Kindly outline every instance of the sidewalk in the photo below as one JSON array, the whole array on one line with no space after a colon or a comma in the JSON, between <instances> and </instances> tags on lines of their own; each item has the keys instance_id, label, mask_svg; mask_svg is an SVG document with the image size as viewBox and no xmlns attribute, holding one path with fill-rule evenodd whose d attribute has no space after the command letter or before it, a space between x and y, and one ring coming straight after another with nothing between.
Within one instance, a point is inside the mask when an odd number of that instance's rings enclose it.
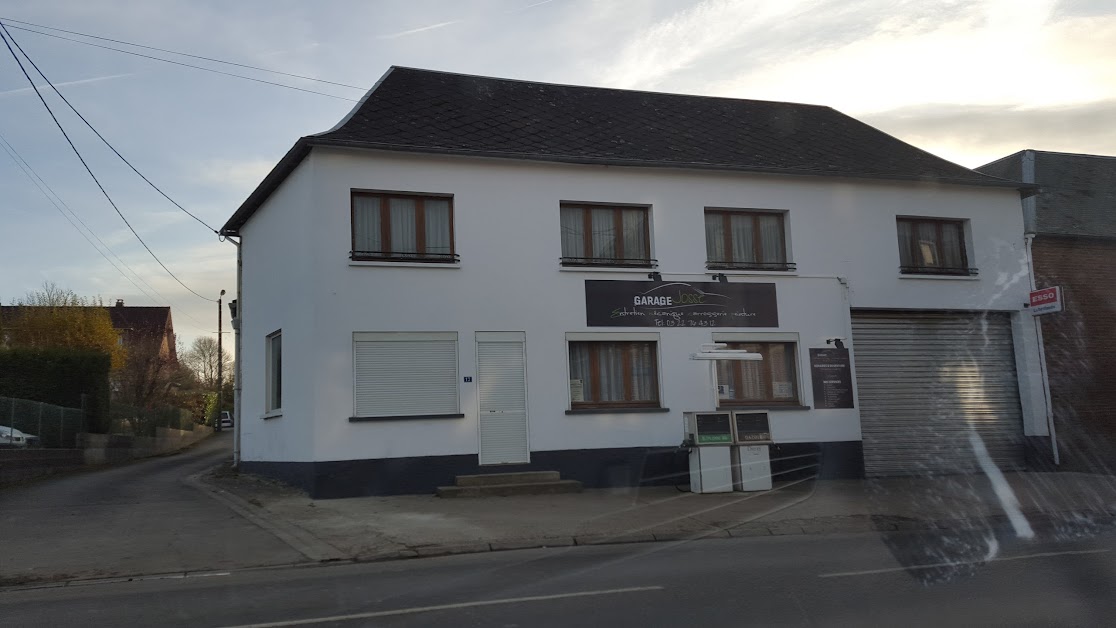
<instances>
[{"instance_id":1,"label":"sidewalk","mask_svg":"<svg viewBox=\"0 0 1116 628\"><path fill-rule=\"evenodd\" d=\"M1006 480L1024 518L1010 522L989 478L980 475L878 480L806 480L778 483L771 492L696 495L669 487L651 487L587 490L579 494L481 498L442 499L432 496L405 496L312 500L296 489L254 476L219 472L206 475L203 485L268 529L297 538L313 538L331 559L376 560L540 547L797 534L820 534L912 530L973 530L1010 527L1010 533L1029 527L1041 536L1068 537L1097 531L1116 523L1116 477L1070 473L1007 473ZM303 553L320 561L323 551Z\"/></svg>"}]
</instances>

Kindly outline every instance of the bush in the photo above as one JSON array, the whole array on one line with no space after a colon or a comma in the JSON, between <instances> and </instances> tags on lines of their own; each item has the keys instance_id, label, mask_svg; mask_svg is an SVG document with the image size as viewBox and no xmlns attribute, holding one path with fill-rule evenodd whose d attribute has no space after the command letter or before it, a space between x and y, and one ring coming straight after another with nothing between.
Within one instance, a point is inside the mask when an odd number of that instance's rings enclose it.
<instances>
[{"instance_id":1,"label":"bush","mask_svg":"<svg viewBox=\"0 0 1116 628\"><path fill-rule=\"evenodd\" d=\"M110 395L109 374L112 360L109 355L98 351L57 348L40 349L25 348L0 349L0 396L33 400L71 408L86 408L87 430L101 434L108 431Z\"/></svg>"}]
</instances>

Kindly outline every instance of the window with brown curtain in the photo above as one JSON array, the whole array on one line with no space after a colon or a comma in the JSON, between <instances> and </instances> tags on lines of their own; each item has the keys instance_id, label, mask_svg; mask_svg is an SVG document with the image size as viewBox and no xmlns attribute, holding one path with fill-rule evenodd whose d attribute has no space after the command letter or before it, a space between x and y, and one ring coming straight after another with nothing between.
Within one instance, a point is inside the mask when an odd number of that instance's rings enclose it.
<instances>
[{"instance_id":1,"label":"window with brown curtain","mask_svg":"<svg viewBox=\"0 0 1116 628\"><path fill-rule=\"evenodd\" d=\"M971 275L976 273L976 269L969 268L968 255L965 248L964 221L920 218L897 218L897 227L900 256L900 272L906 274L932 274Z\"/></svg>"},{"instance_id":2,"label":"window with brown curtain","mask_svg":"<svg viewBox=\"0 0 1116 628\"><path fill-rule=\"evenodd\" d=\"M729 349L742 350L762 354L762 361L746 361L724 360L717 361L718 400L722 406L742 405L799 405L799 394L797 382L796 345L790 342L740 342L727 344Z\"/></svg>"},{"instance_id":3,"label":"window with brown curtain","mask_svg":"<svg viewBox=\"0 0 1116 628\"><path fill-rule=\"evenodd\" d=\"M787 262L784 217L784 213L771 211L750 211L706 208L705 213L705 225L708 269L771 270L793 270L792 265Z\"/></svg>"},{"instance_id":4,"label":"window with brown curtain","mask_svg":"<svg viewBox=\"0 0 1116 628\"><path fill-rule=\"evenodd\" d=\"M562 266L610 266L651 267L655 263L650 257L649 213L646 207L611 206L566 204L561 205L560 212L562 256L561 261Z\"/></svg>"},{"instance_id":5,"label":"window with brown curtain","mask_svg":"<svg viewBox=\"0 0 1116 628\"><path fill-rule=\"evenodd\" d=\"M451 197L406 193L353 192L351 196L352 248L350 256L353 260L443 262L455 262L452 201Z\"/></svg>"},{"instance_id":6,"label":"window with brown curtain","mask_svg":"<svg viewBox=\"0 0 1116 628\"><path fill-rule=\"evenodd\" d=\"M570 341L569 346L570 384L572 408L619 407L659 407L656 342L647 341Z\"/></svg>"}]
</instances>

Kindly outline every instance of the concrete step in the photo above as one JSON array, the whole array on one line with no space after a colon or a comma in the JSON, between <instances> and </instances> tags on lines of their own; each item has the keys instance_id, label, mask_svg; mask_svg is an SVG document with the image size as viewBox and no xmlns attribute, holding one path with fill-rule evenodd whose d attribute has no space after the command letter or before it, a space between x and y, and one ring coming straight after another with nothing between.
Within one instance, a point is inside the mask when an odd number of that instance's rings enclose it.
<instances>
[{"instance_id":1,"label":"concrete step","mask_svg":"<svg viewBox=\"0 0 1116 628\"><path fill-rule=\"evenodd\" d=\"M560 480L560 474L556 471L532 471L528 472L498 473L456 476L455 485L459 487L474 486L520 484L541 483L553 482Z\"/></svg>"},{"instance_id":2,"label":"concrete step","mask_svg":"<svg viewBox=\"0 0 1116 628\"><path fill-rule=\"evenodd\" d=\"M569 493L578 493L582 491L582 485L579 481L571 480L554 480L556 481L507 484L494 484L470 486L450 486L437 488L436 495L440 497L501 497L523 495L543 495Z\"/></svg>"}]
</instances>

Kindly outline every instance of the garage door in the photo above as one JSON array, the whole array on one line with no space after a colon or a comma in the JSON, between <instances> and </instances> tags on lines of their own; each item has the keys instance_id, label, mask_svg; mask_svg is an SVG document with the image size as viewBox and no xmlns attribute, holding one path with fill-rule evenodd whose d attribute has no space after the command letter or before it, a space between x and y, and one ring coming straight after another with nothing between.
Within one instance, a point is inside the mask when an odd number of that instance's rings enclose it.
<instances>
[{"instance_id":1,"label":"garage door","mask_svg":"<svg viewBox=\"0 0 1116 628\"><path fill-rule=\"evenodd\" d=\"M978 471L970 435L975 430L994 461L1004 470L1023 467L1022 422L1010 319L1005 313L938 313L852 312L855 366L861 417L865 470L868 476L963 473Z\"/></svg>"}]
</instances>

